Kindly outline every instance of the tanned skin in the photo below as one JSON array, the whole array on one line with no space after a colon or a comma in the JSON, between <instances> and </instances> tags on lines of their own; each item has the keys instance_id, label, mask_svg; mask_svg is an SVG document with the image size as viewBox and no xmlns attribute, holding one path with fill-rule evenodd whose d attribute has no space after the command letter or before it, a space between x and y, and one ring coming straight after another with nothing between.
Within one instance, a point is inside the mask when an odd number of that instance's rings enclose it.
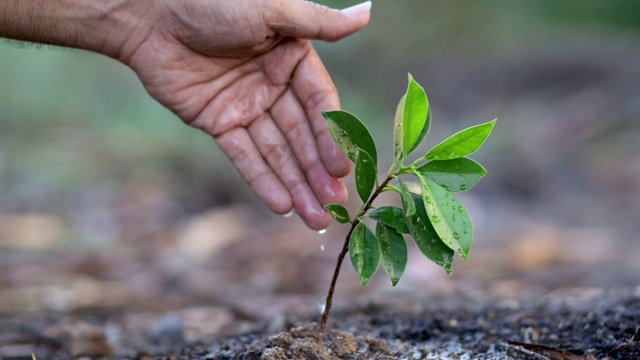
<instances>
[{"instance_id":1,"label":"tanned skin","mask_svg":"<svg viewBox=\"0 0 640 360\"><path fill-rule=\"evenodd\" d=\"M336 89L310 40L337 41L362 29L369 22L371 2L367 2L342 11L301 0L1 0L0 5L0 37L82 49L100 53L124 63L136 73L150 95L172 111L184 122L211 135L261 200L274 212L282 214L295 210L309 227L317 230L326 228L332 219L322 206L329 203L344 203L348 195L341 180L350 170L350 163L335 145L327 130L321 111L339 109L340 105Z\"/></svg>"}]
</instances>

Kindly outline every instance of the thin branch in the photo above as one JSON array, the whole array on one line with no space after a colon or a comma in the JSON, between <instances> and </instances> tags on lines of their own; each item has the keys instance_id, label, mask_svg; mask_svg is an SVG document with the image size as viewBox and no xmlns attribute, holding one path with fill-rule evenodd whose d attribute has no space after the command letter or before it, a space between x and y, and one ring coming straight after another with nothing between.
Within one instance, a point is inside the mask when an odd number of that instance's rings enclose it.
<instances>
[{"instance_id":1,"label":"thin branch","mask_svg":"<svg viewBox=\"0 0 640 360\"><path fill-rule=\"evenodd\" d=\"M389 176L380 184L355 218L351 222L351 227L347 235L342 249L339 255L325 303L325 307L322 315L319 336L319 342L323 339L326 332L326 327L332 304L335 288L342 264L348 251L350 238L355 228L360 221L359 218L364 215L371 207L374 201L383 191L386 186L391 180L393 176Z\"/></svg>"}]
</instances>

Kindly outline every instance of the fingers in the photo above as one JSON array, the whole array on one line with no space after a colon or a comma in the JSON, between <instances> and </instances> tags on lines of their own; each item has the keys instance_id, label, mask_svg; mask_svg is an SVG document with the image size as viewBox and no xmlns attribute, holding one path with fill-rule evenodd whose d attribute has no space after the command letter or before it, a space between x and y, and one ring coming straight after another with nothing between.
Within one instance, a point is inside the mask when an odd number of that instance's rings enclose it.
<instances>
[{"instance_id":1,"label":"fingers","mask_svg":"<svg viewBox=\"0 0 640 360\"><path fill-rule=\"evenodd\" d=\"M287 190L282 184L279 179L265 162L246 129L242 128L234 128L216 137L215 139L221 149L239 171L245 181L249 184L260 199L273 211L279 214L284 214L290 211L293 205L293 201Z\"/></svg>"},{"instance_id":2,"label":"fingers","mask_svg":"<svg viewBox=\"0 0 640 360\"><path fill-rule=\"evenodd\" d=\"M371 1L367 1L342 11L324 6L310 1L294 0L286 0L274 4L267 18L267 22L272 30L282 35L299 38L329 41L337 41L358 31L366 26L370 18Z\"/></svg>"},{"instance_id":3,"label":"fingers","mask_svg":"<svg viewBox=\"0 0 640 360\"><path fill-rule=\"evenodd\" d=\"M262 156L287 190L292 200L295 210L310 228L317 230L325 229L331 222L330 216L325 210L307 181L307 177L302 171L298 162L294 156L289 145L272 119L268 117L264 117L251 123L248 130L254 143Z\"/></svg>"},{"instance_id":4,"label":"fingers","mask_svg":"<svg viewBox=\"0 0 640 360\"><path fill-rule=\"evenodd\" d=\"M317 148L323 163L330 174L335 177L344 177L350 172L351 162L337 147L328 131L325 119L321 116L321 111L335 110L340 108L337 91L330 77L315 50L309 45L310 49L295 69L291 83L295 94L299 102L303 107L310 124L317 144Z\"/></svg>"},{"instance_id":5,"label":"fingers","mask_svg":"<svg viewBox=\"0 0 640 360\"><path fill-rule=\"evenodd\" d=\"M317 145L305 112L291 88L281 96L271 109L271 113L276 124L288 142L306 178L319 201L324 205L332 203L346 203L347 197L347 191L343 182L328 173L319 156Z\"/></svg>"}]
</instances>

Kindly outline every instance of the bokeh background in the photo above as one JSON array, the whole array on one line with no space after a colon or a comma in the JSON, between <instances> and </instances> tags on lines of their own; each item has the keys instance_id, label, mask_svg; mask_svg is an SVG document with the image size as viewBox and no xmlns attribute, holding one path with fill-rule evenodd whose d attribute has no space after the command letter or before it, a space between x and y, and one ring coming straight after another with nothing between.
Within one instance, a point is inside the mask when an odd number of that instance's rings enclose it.
<instances>
[{"instance_id":1,"label":"bokeh background","mask_svg":"<svg viewBox=\"0 0 640 360\"><path fill-rule=\"evenodd\" d=\"M408 71L426 88L433 110L433 129L424 150L464 127L499 118L494 134L476 157L490 172L471 192L459 194L475 221L476 237L469 261L456 260L452 277L422 257L412 245L407 273L394 290L381 269L367 288L361 289L348 261L336 294L343 299L375 293L424 295L439 291L476 288L515 296L525 291L543 294L560 288L640 286L640 140L640 2L633 0L603 1L597 0L377 1L373 5L373 17L367 29L339 43L316 45L341 94L343 107L364 119L381 145L381 162L391 162L391 127L396 104L404 91ZM312 311L322 301L346 228L334 224L324 236L306 229L296 217L287 219L271 214L259 203L209 137L182 124L176 117L149 98L131 70L114 61L88 52L4 42L0 43L0 313L5 315L40 310L73 310L107 306L130 306L161 311L197 304L229 304L257 317L295 310ZM324 1L332 7L348 7L358 1ZM217 315L223 325L231 318Z\"/></svg>"}]
</instances>

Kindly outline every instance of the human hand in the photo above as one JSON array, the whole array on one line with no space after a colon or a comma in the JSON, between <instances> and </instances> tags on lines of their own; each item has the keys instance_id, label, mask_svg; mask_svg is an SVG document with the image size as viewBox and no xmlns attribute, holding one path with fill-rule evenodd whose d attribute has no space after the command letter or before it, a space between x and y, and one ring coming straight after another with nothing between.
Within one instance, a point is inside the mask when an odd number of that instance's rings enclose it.
<instances>
[{"instance_id":1,"label":"human hand","mask_svg":"<svg viewBox=\"0 0 640 360\"><path fill-rule=\"evenodd\" d=\"M294 209L311 229L325 229L332 220L322 205L330 203L345 203L347 196L346 188L340 179L350 171L350 163L335 145L328 132L320 111L339 109L340 105L336 90L325 68L309 39L336 41L362 29L369 21L370 2L342 11L332 9L307 1L292 0L151 0L146 18L157 19L143 36L131 36L132 41L120 51L120 60L127 64L137 73L150 95L177 114L184 122L211 135L261 200L274 212L284 214Z\"/></svg>"}]
</instances>

